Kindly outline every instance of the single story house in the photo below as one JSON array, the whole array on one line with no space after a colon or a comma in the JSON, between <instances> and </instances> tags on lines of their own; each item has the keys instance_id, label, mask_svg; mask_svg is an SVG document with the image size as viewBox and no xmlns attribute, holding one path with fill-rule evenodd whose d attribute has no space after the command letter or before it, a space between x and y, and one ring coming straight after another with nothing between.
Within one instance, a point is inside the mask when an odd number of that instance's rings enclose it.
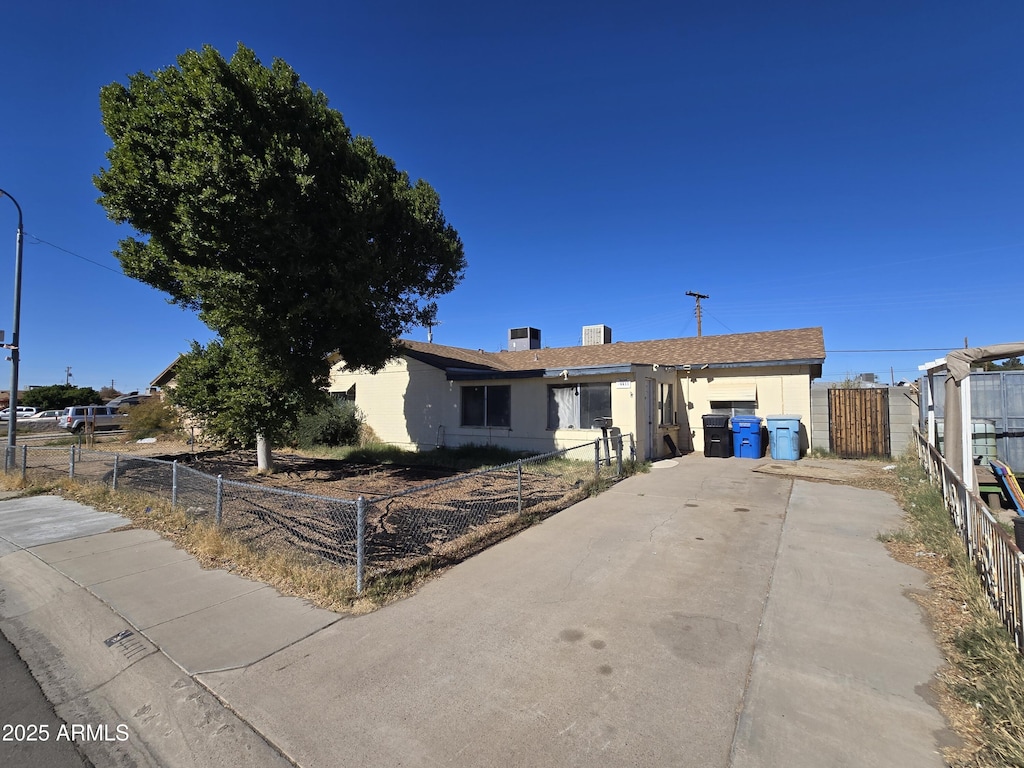
<instances>
[{"instance_id":1,"label":"single story house","mask_svg":"<svg viewBox=\"0 0 1024 768\"><path fill-rule=\"evenodd\" d=\"M602 435L594 420L608 417L624 434L633 433L638 456L653 459L669 455L666 436L682 451L704 450L702 414L749 415L789 414L801 416L804 451L810 445L810 381L820 377L825 354L821 327L737 334L612 343L609 327L585 326L581 347L541 348L539 329L529 328L510 329L508 350L492 353L403 339L403 352L376 373L348 369L340 359L332 366L329 389L339 399L354 401L377 436L388 443L417 450L474 443L502 445L512 449L545 452L589 442Z\"/></svg>"}]
</instances>

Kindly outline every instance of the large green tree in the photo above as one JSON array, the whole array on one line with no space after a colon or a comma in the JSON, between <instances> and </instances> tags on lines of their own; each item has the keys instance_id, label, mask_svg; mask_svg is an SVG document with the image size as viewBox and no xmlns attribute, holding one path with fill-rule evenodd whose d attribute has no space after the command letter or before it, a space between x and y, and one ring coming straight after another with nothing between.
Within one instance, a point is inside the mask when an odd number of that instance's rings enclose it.
<instances>
[{"instance_id":1,"label":"large green tree","mask_svg":"<svg viewBox=\"0 0 1024 768\"><path fill-rule=\"evenodd\" d=\"M277 59L267 68L241 44L228 62L211 46L181 54L176 65L102 88L100 98L104 126L113 145L106 155L110 165L94 177L101 203L113 221L130 224L139 235L124 238L115 252L126 274L168 293L172 302L193 310L220 338L215 349L195 346L182 362L183 369L209 370L208 361L217 360L236 376L219 376L218 398L250 406L223 408L215 419L196 401L194 411L214 433L237 439L275 438L287 430L303 408L316 401L329 373L328 355L337 351L350 366L378 369L397 352L397 339L412 326L432 322L436 298L452 290L462 277L465 261L459 235L445 220L436 191L422 179L414 183L366 137L353 137L339 112L330 108L326 96L309 88L285 62ZM190 407L185 389L178 400Z\"/></svg>"},{"instance_id":2,"label":"large green tree","mask_svg":"<svg viewBox=\"0 0 1024 768\"><path fill-rule=\"evenodd\" d=\"M90 387L76 387L65 384L57 384L53 385L36 387L29 390L19 398L19 404L35 407L39 410L61 409L76 405L84 405L99 404L102 400L100 393Z\"/></svg>"}]
</instances>

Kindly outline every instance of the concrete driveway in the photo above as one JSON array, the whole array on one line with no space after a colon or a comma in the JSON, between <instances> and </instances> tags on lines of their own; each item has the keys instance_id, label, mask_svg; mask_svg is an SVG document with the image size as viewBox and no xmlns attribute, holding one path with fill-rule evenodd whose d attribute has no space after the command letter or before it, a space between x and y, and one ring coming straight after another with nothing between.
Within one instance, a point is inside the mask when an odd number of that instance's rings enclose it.
<instances>
[{"instance_id":1,"label":"concrete driveway","mask_svg":"<svg viewBox=\"0 0 1024 768\"><path fill-rule=\"evenodd\" d=\"M925 587L922 573L891 560L876 534L899 526L901 513L886 494L753 471L768 462L689 456L623 482L451 569L411 597L368 615L334 621L291 605L246 611L241 603L254 591L231 586L222 613L202 595L226 589L222 572L190 570L173 558L140 557L132 548L156 546L146 536L135 542L123 533L98 534L69 545L42 545L0 557L0 584L9 605L26 605L27 574L51 567L53 577L73 571L98 604L101 597L115 617L135 617L139 637L175 662L277 750L299 766L767 766L944 766L937 747L948 736L942 719L926 700L928 683L942 660L916 606L904 593ZM55 584L13 620L15 636L74 642L46 602L63 594ZM133 685L105 685L105 696L131 696L143 669L134 662L117 675L135 674ZM190 764L164 749L160 765L203 764L196 756L209 733L200 725ZM189 584L188 592L161 589L165 567ZM94 644L63 655L77 660L97 651ZM189 724L176 721L176 737L187 742ZM157 736L141 727L132 736L142 742ZM300 620L318 620L323 628L304 628ZM109 709L131 711L115 699Z\"/></svg>"},{"instance_id":2,"label":"concrete driveway","mask_svg":"<svg viewBox=\"0 0 1024 768\"><path fill-rule=\"evenodd\" d=\"M942 766L936 735L944 721L919 694L941 661L916 607L903 593L924 586L921 574L890 559L876 533L899 525L900 511L886 494L755 473L757 462L690 457L629 480L456 567L413 597L367 616L345 620L250 667L199 677L302 766L809 766L870 765Z\"/></svg>"}]
</instances>

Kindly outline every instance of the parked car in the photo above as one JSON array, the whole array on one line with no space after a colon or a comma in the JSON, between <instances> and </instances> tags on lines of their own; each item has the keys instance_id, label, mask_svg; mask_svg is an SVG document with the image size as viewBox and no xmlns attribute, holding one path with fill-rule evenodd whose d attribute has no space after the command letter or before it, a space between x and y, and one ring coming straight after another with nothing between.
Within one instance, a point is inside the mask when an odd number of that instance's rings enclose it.
<instances>
[{"instance_id":1,"label":"parked car","mask_svg":"<svg viewBox=\"0 0 1024 768\"><path fill-rule=\"evenodd\" d=\"M34 421L53 420L63 413L63 410L41 410L43 411L38 411L27 418Z\"/></svg>"},{"instance_id":2,"label":"parked car","mask_svg":"<svg viewBox=\"0 0 1024 768\"><path fill-rule=\"evenodd\" d=\"M17 418L22 419L33 416L37 411L35 407L17 406ZM0 421L5 421L9 420L10 409L6 408L0 411Z\"/></svg>"},{"instance_id":3,"label":"parked car","mask_svg":"<svg viewBox=\"0 0 1024 768\"><path fill-rule=\"evenodd\" d=\"M57 425L76 434L84 429L90 428L96 431L116 429L122 428L127 422L127 414L118 413L118 408L107 405L92 405L88 406L73 406L65 409L57 418Z\"/></svg>"}]
</instances>

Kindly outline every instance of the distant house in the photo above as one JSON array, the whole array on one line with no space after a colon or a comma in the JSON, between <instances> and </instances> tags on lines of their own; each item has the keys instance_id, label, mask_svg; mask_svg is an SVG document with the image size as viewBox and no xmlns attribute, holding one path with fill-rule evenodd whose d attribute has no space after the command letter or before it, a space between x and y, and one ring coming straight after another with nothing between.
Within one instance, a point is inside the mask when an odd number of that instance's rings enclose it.
<instances>
[{"instance_id":1,"label":"distant house","mask_svg":"<svg viewBox=\"0 0 1024 768\"><path fill-rule=\"evenodd\" d=\"M809 445L811 380L820 377L825 355L822 328L814 328L630 342L613 342L607 326L586 326L583 346L542 349L537 328L510 329L508 350L495 353L403 340L403 352L377 373L348 369L340 359L332 367L329 390L339 399L354 400L377 436L385 442L417 449L477 443L541 452L589 442L600 436L594 420L608 416L623 433L632 433L641 458L657 458L668 454L666 435L683 451L703 450L702 414L800 415Z\"/></svg>"}]
</instances>

